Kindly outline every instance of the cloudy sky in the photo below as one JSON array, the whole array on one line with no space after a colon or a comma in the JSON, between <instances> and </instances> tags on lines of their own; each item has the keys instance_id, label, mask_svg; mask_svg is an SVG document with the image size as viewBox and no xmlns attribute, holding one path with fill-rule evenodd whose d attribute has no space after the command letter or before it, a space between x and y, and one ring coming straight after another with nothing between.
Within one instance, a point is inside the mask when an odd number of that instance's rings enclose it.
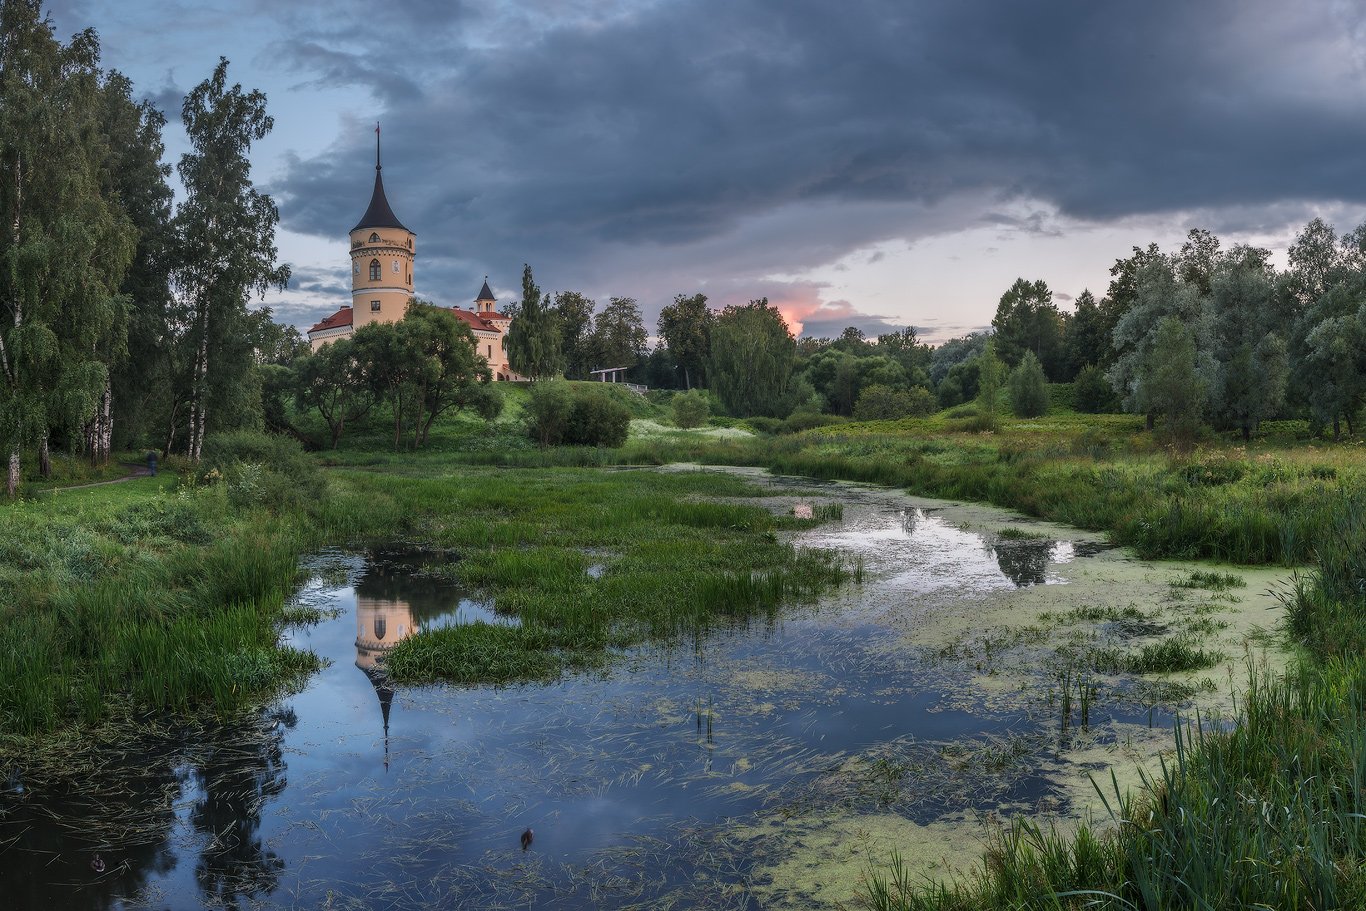
<instances>
[{"instance_id":1,"label":"cloudy sky","mask_svg":"<svg viewBox=\"0 0 1366 911\"><path fill-rule=\"evenodd\" d=\"M295 270L291 290L266 298L282 319L305 327L350 298L346 233L366 207L372 182L374 122L382 121L386 188L395 212L420 238L415 281L422 296L449 304L468 303L486 274L501 301L519 297L522 263L530 262L543 289L637 297L649 323L674 294L702 291L718 306L767 295L808 336L912 324L936 340L989 324L1000 295L1017 276L1046 279L1063 307L1086 287L1103 294L1113 260L1150 241L1174 248L1191 226L1282 252L1302 223L1319 214L1347 230L1366 218L1366 7L1355 0L1159 0L1123 4L1076 0L414 0L386 5L366 2L58 0L49 7L59 35L90 25L102 35L105 65L122 70L169 115L168 155L185 150L178 117L181 96L226 55L232 79L267 93L277 129L253 151L255 178L280 204L280 254Z\"/></svg>"}]
</instances>

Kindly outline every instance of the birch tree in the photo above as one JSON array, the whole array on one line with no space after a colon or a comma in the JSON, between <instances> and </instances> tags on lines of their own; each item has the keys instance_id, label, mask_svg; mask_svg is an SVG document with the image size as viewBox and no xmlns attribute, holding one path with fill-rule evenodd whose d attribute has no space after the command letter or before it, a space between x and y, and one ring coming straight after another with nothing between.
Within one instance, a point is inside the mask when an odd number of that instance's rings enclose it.
<instances>
[{"instance_id":1,"label":"birch tree","mask_svg":"<svg viewBox=\"0 0 1366 911\"><path fill-rule=\"evenodd\" d=\"M208 429L215 384L222 386L249 373L250 352L243 364L240 349L230 361L226 356L236 330L245 322L247 300L273 287L283 289L289 277L289 267L277 264L274 235L279 213L270 197L258 191L251 182L249 154L253 142L262 140L274 126L266 110L266 96L257 89L246 93L239 84L227 87L228 60L221 58L212 75L188 93L181 112L192 150L182 156L177 170L186 189L185 201L178 207L174 222L177 252L173 281L183 309L182 341L190 355L186 453L197 462Z\"/></svg>"},{"instance_id":2,"label":"birch tree","mask_svg":"<svg viewBox=\"0 0 1366 911\"><path fill-rule=\"evenodd\" d=\"M100 127L99 44L93 30L80 31L67 45L56 40L37 3L30 0L0 1L0 206L8 229L0 237L0 441L8 452L7 491L12 498L18 490L23 449L36 447L44 476L48 473L48 443L51 433L72 434L94 414L108 382L108 352L119 345L126 323L125 301L116 293L135 246L136 233L116 200L103 192L102 175L108 142Z\"/></svg>"}]
</instances>

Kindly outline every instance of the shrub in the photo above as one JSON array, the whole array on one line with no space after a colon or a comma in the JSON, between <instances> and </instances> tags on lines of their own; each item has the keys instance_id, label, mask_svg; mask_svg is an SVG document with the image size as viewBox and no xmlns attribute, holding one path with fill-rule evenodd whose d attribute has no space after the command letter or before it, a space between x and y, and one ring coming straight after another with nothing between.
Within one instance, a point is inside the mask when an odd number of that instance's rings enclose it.
<instances>
[{"instance_id":1,"label":"shrub","mask_svg":"<svg viewBox=\"0 0 1366 911\"><path fill-rule=\"evenodd\" d=\"M804 411L794 413L781 422L777 432L786 433L796 433L819 427L841 423L845 420L839 416L813 412Z\"/></svg>"},{"instance_id":2,"label":"shrub","mask_svg":"<svg viewBox=\"0 0 1366 911\"><path fill-rule=\"evenodd\" d=\"M574 406L574 397L570 387L564 383L543 381L531 384L528 398L523 407L524 418L528 435L543 448L561 444Z\"/></svg>"},{"instance_id":3,"label":"shrub","mask_svg":"<svg viewBox=\"0 0 1366 911\"><path fill-rule=\"evenodd\" d=\"M1049 383L1047 388L1049 401L1050 411L1065 410L1076 411L1074 383Z\"/></svg>"},{"instance_id":4,"label":"shrub","mask_svg":"<svg viewBox=\"0 0 1366 911\"><path fill-rule=\"evenodd\" d=\"M674 395L672 401L672 408L674 423L681 428L691 428L699 426L706 422L710 414L710 405L706 396L698 390Z\"/></svg>"},{"instance_id":5,"label":"shrub","mask_svg":"<svg viewBox=\"0 0 1366 911\"><path fill-rule=\"evenodd\" d=\"M307 508L316 503L323 493L324 481L317 464L306 454L297 440L285 436L245 430L211 435L206 439L195 479L201 483L225 483L230 503L237 508L247 508L264 505L276 510L287 508Z\"/></svg>"},{"instance_id":6,"label":"shrub","mask_svg":"<svg viewBox=\"0 0 1366 911\"><path fill-rule=\"evenodd\" d=\"M875 384L863 389L854 407L854 417L859 420L883 420L926 415L934 412L936 403L934 396L926 389L919 387L908 389L896 389L887 385Z\"/></svg>"},{"instance_id":7,"label":"shrub","mask_svg":"<svg viewBox=\"0 0 1366 911\"><path fill-rule=\"evenodd\" d=\"M1017 367L1011 372L1008 383L1012 410L1017 417L1038 417L1047 413L1049 402L1047 381L1038 358L1031 352L1026 352Z\"/></svg>"},{"instance_id":8,"label":"shrub","mask_svg":"<svg viewBox=\"0 0 1366 911\"><path fill-rule=\"evenodd\" d=\"M1074 406L1077 411L1095 414L1113 411L1117 403L1113 390L1103 371L1096 365L1087 365L1078 373L1073 384L1073 394Z\"/></svg>"},{"instance_id":9,"label":"shrub","mask_svg":"<svg viewBox=\"0 0 1366 911\"><path fill-rule=\"evenodd\" d=\"M757 416L748 418L747 417L746 422L752 430L759 433L770 434L770 435L778 433L783 427L783 422L778 419L769 417Z\"/></svg>"},{"instance_id":10,"label":"shrub","mask_svg":"<svg viewBox=\"0 0 1366 911\"><path fill-rule=\"evenodd\" d=\"M625 405L611 397L596 390L578 389L573 397L573 404L564 434L564 442L576 445L619 447L626 442L632 414Z\"/></svg>"}]
</instances>

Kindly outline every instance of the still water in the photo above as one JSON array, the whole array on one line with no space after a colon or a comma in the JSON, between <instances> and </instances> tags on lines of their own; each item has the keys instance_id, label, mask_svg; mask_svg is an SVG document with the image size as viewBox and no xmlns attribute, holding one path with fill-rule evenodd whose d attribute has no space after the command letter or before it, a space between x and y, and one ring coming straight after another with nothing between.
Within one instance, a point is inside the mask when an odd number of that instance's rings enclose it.
<instances>
[{"instance_id":1,"label":"still water","mask_svg":"<svg viewBox=\"0 0 1366 911\"><path fill-rule=\"evenodd\" d=\"M354 907L359 908L621 907L674 901L685 907L761 907L749 884L758 863L787 848L747 827L748 822L832 807L889 807L915 822L1005 805L1029 807L1050 797L1050 784L1028 764L966 784L936 771L948 745L995 743L1013 737L1048 750L1048 719L963 697L963 673L896 644L897 633L871 615L830 603L793 607L775 618L710 633L693 641L631 651L602 672L572 675L550 684L491 687L393 687L383 677L384 656L400 639L437 626L473 622L516 623L490 603L427 572L449 557L402 545L363 553L328 551L312 556L299 600L335 616L286 635L329 662L302 690L237 723L176 729L91 759L92 767L61 787L11 778L0 795L0 902L14 908ZM1067 582L1067 566L1095 552L1067 540L1000 540L959 528L928 508L890 505L871 495L846 505L845 520L810 532L808 543L859 552L868 560L867 594L904 602L947 588L956 596ZM851 759L880 755L890 745L924 765L889 796L849 772ZM518 836L530 826L535 840L524 853Z\"/></svg>"}]
</instances>

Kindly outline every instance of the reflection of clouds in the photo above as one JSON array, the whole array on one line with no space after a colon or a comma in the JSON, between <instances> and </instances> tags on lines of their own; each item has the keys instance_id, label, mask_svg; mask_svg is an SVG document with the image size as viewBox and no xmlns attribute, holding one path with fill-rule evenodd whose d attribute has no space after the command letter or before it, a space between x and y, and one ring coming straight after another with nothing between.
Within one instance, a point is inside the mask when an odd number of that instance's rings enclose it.
<instances>
[{"instance_id":1,"label":"reflection of clouds","mask_svg":"<svg viewBox=\"0 0 1366 911\"><path fill-rule=\"evenodd\" d=\"M910 508L849 518L836 530L814 529L800 536L802 545L833 548L864 556L869 570L891 574L884 585L922 592L957 589L964 594L1053 582L1046 571L1051 564L1070 561L1076 553L1071 543L1040 539L991 541L981 534L959 528L921 508Z\"/></svg>"}]
</instances>

